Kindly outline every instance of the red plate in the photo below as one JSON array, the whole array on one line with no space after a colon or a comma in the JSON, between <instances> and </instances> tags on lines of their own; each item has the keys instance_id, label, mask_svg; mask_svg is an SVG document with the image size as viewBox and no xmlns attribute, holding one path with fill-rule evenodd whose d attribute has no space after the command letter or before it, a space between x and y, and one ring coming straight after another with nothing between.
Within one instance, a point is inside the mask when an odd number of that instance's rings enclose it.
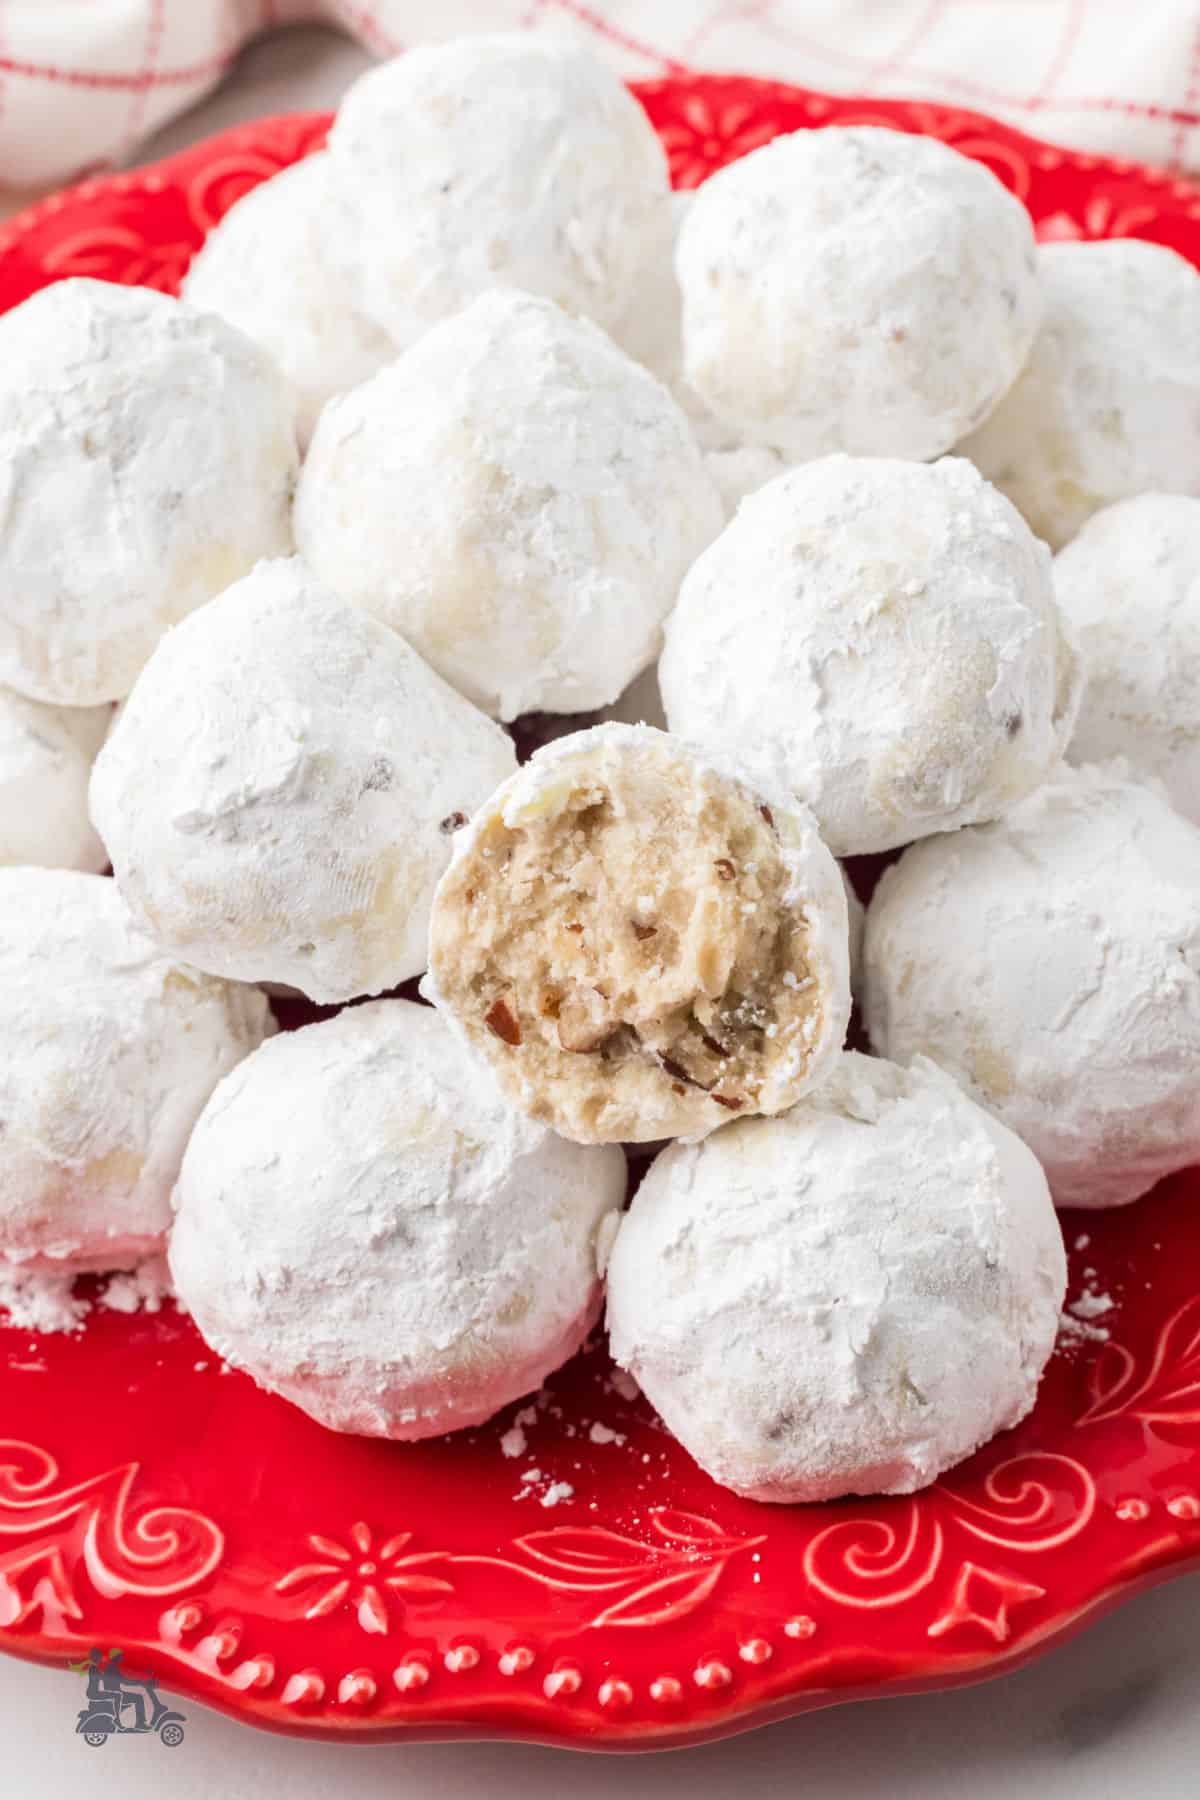
<instances>
[{"instance_id":1,"label":"red plate","mask_svg":"<svg viewBox=\"0 0 1200 1800\"><path fill-rule=\"evenodd\" d=\"M355 1742L408 1737L507 1736L598 1748L651 1748L696 1741L843 1698L948 1685L1012 1667L1140 1585L1200 1565L1200 1171L1174 1178L1147 1201L1111 1215L1064 1215L1073 1286L1112 1298L1089 1339L1059 1348L1032 1417L919 1497L784 1509L745 1503L711 1484L638 1401L624 1397L599 1346L553 1380L513 1439L514 1408L483 1429L413 1447L335 1436L216 1364L185 1317L94 1314L82 1338L40 1337L0 1328L0 1647L60 1665L92 1646L119 1646L173 1689L261 1726ZM931 134L986 162L1030 205L1042 237L1147 236L1200 261L1200 191L1165 174L1046 147L976 115L932 105L831 98L747 80L702 77L639 89L684 187L783 130L864 120ZM0 308L69 273L174 288L206 230L247 188L321 144L327 119L293 116L233 130L152 169L86 182L0 229ZM571 1498L543 1506L555 1483L570 1484Z\"/></svg>"}]
</instances>

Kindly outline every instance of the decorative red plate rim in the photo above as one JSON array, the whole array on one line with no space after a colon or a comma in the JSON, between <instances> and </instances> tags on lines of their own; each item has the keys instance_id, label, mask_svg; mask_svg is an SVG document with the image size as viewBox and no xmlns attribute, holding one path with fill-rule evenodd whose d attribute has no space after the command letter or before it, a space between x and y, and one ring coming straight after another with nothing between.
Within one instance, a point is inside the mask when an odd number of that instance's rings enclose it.
<instances>
[{"instance_id":1,"label":"decorative red plate rim","mask_svg":"<svg viewBox=\"0 0 1200 1800\"><path fill-rule=\"evenodd\" d=\"M62 1666L93 1647L118 1647L175 1691L262 1727L348 1742L501 1736L595 1749L663 1748L718 1736L837 1700L947 1686L1016 1667L1137 1589L1200 1564L1200 1173L1189 1170L1131 1209L1063 1216L1081 1322L1061 1340L1032 1417L918 1497L807 1508L761 1508L718 1490L615 1379L599 1344L561 1372L535 1401L474 1432L416 1447L337 1438L212 1360L190 1323L169 1306L156 1315L96 1311L82 1337L37 1337L0 1325L0 1650ZM1200 189L1166 172L1051 147L959 107L820 94L745 78L694 76L637 86L682 187L787 129L866 121L934 135L986 163L1029 204L1043 240L1137 235L1173 246L1200 266ZM153 167L85 181L0 225L0 311L61 276L87 275L174 290L207 229L249 188L323 143L327 115L275 117L231 130ZM64 1715L71 1718L83 1694L64 1685Z\"/></svg>"}]
</instances>

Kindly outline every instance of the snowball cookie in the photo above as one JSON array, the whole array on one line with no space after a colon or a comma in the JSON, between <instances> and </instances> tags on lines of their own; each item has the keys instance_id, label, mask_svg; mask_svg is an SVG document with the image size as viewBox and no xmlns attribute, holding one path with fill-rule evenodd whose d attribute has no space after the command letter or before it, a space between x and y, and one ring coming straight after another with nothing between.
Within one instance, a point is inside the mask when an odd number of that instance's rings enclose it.
<instances>
[{"instance_id":1,"label":"snowball cookie","mask_svg":"<svg viewBox=\"0 0 1200 1800\"><path fill-rule=\"evenodd\" d=\"M166 629L248 570L259 557L290 549L289 510L297 466L293 397L268 355L223 321L148 289L73 278L48 287L0 318L0 681L36 700L82 706L122 698Z\"/></svg>"},{"instance_id":2,"label":"snowball cookie","mask_svg":"<svg viewBox=\"0 0 1200 1800\"><path fill-rule=\"evenodd\" d=\"M576 1142L649 1141L676 1134L702 1136L740 1111L775 1113L789 1106L821 1076L843 1042L849 1011L846 898L840 874L806 811L772 790L753 791L668 735L650 727L610 723L548 744L498 790L455 841L453 860L434 897L427 992L489 1060L506 1091L522 1109Z\"/></svg>"},{"instance_id":3,"label":"snowball cookie","mask_svg":"<svg viewBox=\"0 0 1200 1800\"><path fill-rule=\"evenodd\" d=\"M1068 754L1078 764L1124 755L1138 773L1160 777L1177 809L1200 824L1200 499L1179 495L1143 495L1098 511L1055 559L1054 576L1059 605L1078 642L1087 679L1082 707Z\"/></svg>"},{"instance_id":4,"label":"snowball cookie","mask_svg":"<svg viewBox=\"0 0 1200 1800\"><path fill-rule=\"evenodd\" d=\"M997 824L917 845L884 875L868 910L863 1002L870 1039L879 1053L905 1060L918 1052L932 1057L1027 1143L1043 1163L1058 1205L1101 1207L1132 1201L1171 1171L1200 1160L1200 834L1154 788L1129 780L1119 766L1067 770Z\"/></svg>"},{"instance_id":5,"label":"snowball cookie","mask_svg":"<svg viewBox=\"0 0 1200 1800\"><path fill-rule=\"evenodd\" d=\"M120 1268L159 1249L170 1221L169 1197L191 1129L216 1083L275 1028L265 998L256 990L211 978L162 955L136 927L112 880L92 874L30 868L0 869L0 1190L0 1265Z\"/></svg>"},{"instance_id":6,"label":"snowball cookie","mask_svg":"<svg viewBox=\"0 0 1200 1800\"><path fill-rule=\"evenodd\" d=\"M331 187L327 153L321 152L285 169L246 194L214 228L188 270L181 290L184 301L218 314L269 352L291 382L297 398L297 424L302 443L307 443L324 402L373 374L396 353L388 336L358 311L351 282L329 245L340 229L341 201Z\"/></svg>"},{"instance_id":7,"label":"snowball cookie","mask_svg":"<svg viewBox=\"0 0 1200 1800\"><path fill-rule=\"evenodd\" d=\"M88 791L92 757L86 746L87 726L101 709L81 709L82 729L67 709L52 708L0 687L0 865L33 865L101 872L108 865L106 853L89 820Z\"/></svg>"},{"instance_id":8,"label":"snowball cookie","mask_svg":"<svg viewBox=\"0 0 1200 1800\"><path fill-rule=\"evenodd\" d=\"M662 623L688 566L722 527L723 508L682 412L661 385L587 321L573 320L548 301L496 290L431 331L405 355L322 413L301 478L294 517L298 548L330 587L401 632L444 677L484 710L506 720L526 711L579 712L607 705L659 653Z\"/></svg>"},{"instance_id":9,"label":"snowball cookie","mask_svg":"<svg viewBox=\"0 0 1200 1800\"><path fill-rule=\"evenodd\" d=\"M413 1440L480 1423L509 1402L534 1389L581 1346L600 1310L596 1241L602 1221L623 1205L626 1167L619 1148L581 1149L517 1114L431 1008L385 999L275 1039L218 1088L192 1136L178 1184L169 1262L177 1291L215 1352L332 1429Z\"/></svg>"},{"instance_id":10,"label":"snowball cookie","mask_svg":"<svg viewBox=\"0 0 1200 1800\"><path fill-rule=\"evenodd\" d=\"M746 436L800 460L838 450L921 459L937 457L986 417L1025 363L1041 312L1030 215L988 169L931 138L862 126L798 132L777 139L717 173L700 188L680 230L675 263L683 296L684 374L714 414Z\"/></svg>"},{"instance_id":11,"label":"snowball cookie","mask_svg":"<svg viewBox=\"0 0 1200 1800\"><path fill-rule=\"evenodd\" d=\"M785 1503L917 1490L1029 1412L1056 1335L1067 1274L1062 1241L1043 1173L1027 1148L923 1058L908 1068L848 1053L822 1087L779 1118L741 1120L698 1145L672 1144L657 1157L620 1226L608 1268L608 1320L614 1357L638 1382L671 1431L714 1480L751 1499Z\"/></svg>"},{"instance_id":12,"label":"snowball cookie","mask_svg":"<svg viewBox=\"0 0 1200 1800\"><path fill-rule=\"evenodd\" d=\"M836 456L795 468L743 502L735 518L689 572L670 620L658 673L670 729L721 752L738 754L755 774L792 791L812 808L826 843L838 856L874 852L1000 814L1038 784L1061 757L1078 701L1078 660L1063 638L1053 594L1049 557L1008 502L960 458L933 465Z\"/></svg>"},{"instance_id":13,"label":"snowball cookie","mask_svg":"<svg viewBox=\"0 0 1200 1800\"><path fill-rule=\"evenodd\" d=\"M360 304L398 343L406 344L487 289L503 286L540 294L612 330L636 302L636 280L646 247L670 228L666 156L644 112L612 71L578 50L518 35L474 36L414 50L363 75L342 102L328 141L332 170L362 270Z\"/></svg>"},{"instance_id":14,"label":"snowball cookie","mask_svg":"<svg viewBox=\"0 0 1200 1800\"><path fill-rule=\"evenodd\" d=\"M334 1003L388 988L424 969L429 908L456 830L516 765L511 739L438 678L403 640L366 614L331 597L297 559L265 563L166 637L143 672L95 766L91 796L93 818L108 849L121 890L137 918L162 947L217 975L291 985L318 1003Z\"/></svg>"},{"instance_id":15,"label":"snowball cookie","mask_svg":"<svg viewBox=\"0 0 1200 1800\"><path fill-rule=\"evenodd\" d=\"M1023 373L987 422L959 446L1013 501L1039 535L1057 549L1077 533L1092 512L1114 501L1145 492L1200 494L1200 276L1185 259L1166 247L1132 239L1044 245L1038 252L1045 303L1045 319Z\"/></svg>"}]
</instances>

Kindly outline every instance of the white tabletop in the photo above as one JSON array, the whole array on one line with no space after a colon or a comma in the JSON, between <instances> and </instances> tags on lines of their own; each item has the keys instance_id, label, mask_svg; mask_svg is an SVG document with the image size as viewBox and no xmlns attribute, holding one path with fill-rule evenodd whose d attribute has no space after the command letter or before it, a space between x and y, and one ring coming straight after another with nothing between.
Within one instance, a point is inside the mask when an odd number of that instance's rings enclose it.
<instances>
[{"instance_id":1,"label":"white tabletop","mask_svg":"<svg viewBox=\"0 0 1200 1800\"><path fill-rule=\"evenodd\" d=\"M730 1800L799 1800L1031 1800L1193 1800L1200 1791L1200 1580L1193 1577L1138 1597L1065 1646L1011 1677L952 1693L836 1708L695 1751L619 1759L513 1746L478 1744L345 1749L281 1739L241 1727L188 1702L186 1740L176 1750L134 1735L91 1750L74 1733L80 1677L0 1660L0 1794L7 1800L233 1800L384 1800L559 1800L568 1791L574 1800ZM305 29L254 45L220 92L158 136L144 153L149 160L248 116L332 104L366 61L361 51L330 32Z\"/></svg>"}]
</instances>

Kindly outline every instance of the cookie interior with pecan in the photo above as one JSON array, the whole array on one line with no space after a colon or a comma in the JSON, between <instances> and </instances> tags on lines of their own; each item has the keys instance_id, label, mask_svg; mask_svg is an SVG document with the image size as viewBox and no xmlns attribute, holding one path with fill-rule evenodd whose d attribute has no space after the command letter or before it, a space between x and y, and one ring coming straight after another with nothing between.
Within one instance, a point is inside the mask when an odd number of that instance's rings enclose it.
<instances>
[{"instance_id":1,"label":"cookie interior with pecan","mask_svg":"<svg viewBox=\"0 0 1200 1800\"><path fill-rule=\"evenodd\" d=\"M736 1115L782 1111L810 1086L830 1044L839 1048L846 1024L845 904L836 867L804 812L769 804L667 735L645 727L609 726L556 742L503 786L475 819L438 891L430 935L431 992L487 1056L510 1095L523 1109L577 1142L648 1141L675 1135L701 1136Z\"/></svg>"}]
</instances>

